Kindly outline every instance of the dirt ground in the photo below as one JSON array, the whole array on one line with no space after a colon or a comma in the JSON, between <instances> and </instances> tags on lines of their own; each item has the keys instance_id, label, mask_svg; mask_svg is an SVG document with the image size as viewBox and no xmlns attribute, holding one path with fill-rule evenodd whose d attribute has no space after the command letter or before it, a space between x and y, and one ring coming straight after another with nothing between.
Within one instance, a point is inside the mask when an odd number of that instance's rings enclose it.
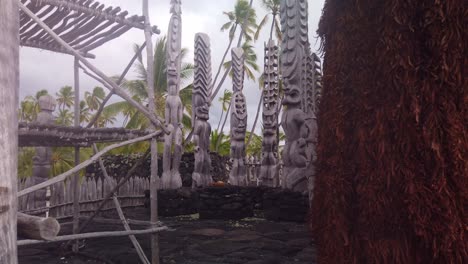
<instances>
[{"instance_id":1,"label":"dirt ground","mask_svg":"<svg viewBox=\"0 0 468 264\"><path fill-rule=\"evenodd\" d=\"M249 264L308 264L315 263L315 249L309 233L304 223L278 222L267 221L258 216L237 221L207 220L199 220L197 215L161 218L160 220L174 231L161 232L160 239L161 263L204 264L242 263ZM19 264L54 264L58 263L81 264L87 263L94 264L124 264L141 263L128 237L118 237L116 238L106 238L92 239L80 241L81 248L79 254L73 255L67 250L63 250L60 243L53 243L42 245L26 246L18 248ZM149 211L143 207L125 211L128 219L149 220ZM116 230L122 230L121 225L93 224L85 232ZM147 255L150 255L150 242L149 235L142 235L137 237ZM61 234L70 233L71 226L67 225L62 229Z\"/></svg>"}]
</instances>

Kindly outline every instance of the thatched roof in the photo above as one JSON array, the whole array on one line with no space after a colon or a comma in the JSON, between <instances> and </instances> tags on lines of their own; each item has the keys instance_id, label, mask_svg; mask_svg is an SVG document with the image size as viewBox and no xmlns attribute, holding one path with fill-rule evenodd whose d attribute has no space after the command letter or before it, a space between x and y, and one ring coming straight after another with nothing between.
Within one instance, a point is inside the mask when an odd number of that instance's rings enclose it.
<instances>
[{"instance_id":1,"label":"thatched roof","mask_svg":"<svg viewBox=\"0 0 468 264\"><path fill-rule=\"evenodd\" d=\"M72 127L68 127L52 125L44 125L29 123L19 123L18 135L19 135L19 147L34 146L42 146L59 147L78 146L83 147L91 145L93 143L114 142L128 140L143 136L150 134L148 131L136 130L130 130L122 128L92 128Z\"/></svg>"},{"instance_id":2,"label":"thatched roof","mask_svg":"<svg viewBox=\"0 0 468 264\"><path fill-rule=\"evenodd\" d=\"M94 55L87 53L90 51L123 34L132 28L145 29L144 17L136 15L128 16L128 11L122 11L120 7L105 7L105 5L93 0L20 0L23 4L40 18L58 35L75 49L82 52L83 55L90 58L94 58ZM20 12L20 37L21 45L31 47L43 49L61 53L69 53L28 16L25 12ZM153 33L160 34L158 29L155 25L152 29Z\"/></svg>"}]
</instances>

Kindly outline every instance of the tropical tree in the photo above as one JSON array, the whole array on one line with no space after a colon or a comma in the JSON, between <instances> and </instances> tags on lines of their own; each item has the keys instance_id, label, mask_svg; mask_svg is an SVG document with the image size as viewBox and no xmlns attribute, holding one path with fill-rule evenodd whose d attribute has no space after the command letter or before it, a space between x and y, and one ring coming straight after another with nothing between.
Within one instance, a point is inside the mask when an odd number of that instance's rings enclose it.
<instances>
[{"instance_id":1,"label":"tropical tree","mask_svg":"<svg viewBox=\"0 0 468 264\"><path fill-rule=\"evenodd\" d=\"M154 85L156 109L156 114L160 116L164 116L165 108L165 97L167 93L166 54L166 45L167 41L166 37L162 37L156 40L154 52ZM147 118L140 113L126 101L122 101L109 105L105 107L103 113L108 112L109 116L120 113L124 114L124 126L128 128L139 129L146 128L149 124ZM147 72L141 55L137 57L136 69L139 79L122 82L122 87L127 90L134 100L144 105L148 104L148 99L146 79ZM187 130L191 127L191 102L192 88L191 83L179 91L180 96L184 107L184 116L182 122ZM188 54L188 49L181 49L182 62L180 75L182 82L189 82L193 74L194 64L183 62ZM138 45L134 46L135 51L139 49Z\"/></svg>"},{"instance_id":2,"label":"tropical tree","mask_svg":"<svg viewBox=\"0 0 468 264\"><path fill-rule=\"evenodd\" d=\"M40 111L40 107L39 106L38 101L41 96L49 94L47 90L43 89L36 92L35 96L26 96L23 101L20 102L19 116L19 120L25 122L31 122L36 120L37 116L37 115Z\"/></svg>"},{"instance_id":3,"label":"tropical tree","mask_svg":"<svg viewBox=\"0 0 468 264\"><path fill-rule=\"evenodd\" d=\"M66 126L71 126L73 123L73 113L68 109L59 109L58 114L55 121L57 125Z\"/></svg>"},{"instance_id":4,"label":"tropical tree","mask_svg":"<svg viewBox=\"0 0 468 264\"><path fill-rule=\"evenodd\" d=\"M225 80L227 76L231 69L226 69L224 74L218 84L216 84L218 78L227 56L231 48L235 33L238 26L242 27L240 32L237 47L241 47L243 36L248 41L253 39L252 35L257 27L256 20L256 11L252 7L253 0L250 0L250 4L245 0L238 0L234 8L234 11L226 12L222 12L227 16L229 20L221 27L221 31L229 30L229 42L227 47L224 53L216 74L213 83L213 87L217 86L212 95L212 98L214 98L218 92Z\"/></svg>"},{"instance_id":5,"label":"tropical tree","mask_svg":"<svg viewBox=\"0 0 468 264\"><path fill-rule=\"evenodd\" d=\"M87 101L81 100L80 103L80 123L87 122L91 121L90 120L91 115L91 111L89 105L85 102Z\"/></svg>"},{"instance_id":6,"label":"tropical tree","mask_svg":"<svg viewBox=\"0 0 468 264\"><path fill-rule=\"evenodd\" d=\"M57 94L56 92L57 100L56 98L58 105L59 109L64 110L66 109L64 108L69 108L73 106L74 104L74 95L73 88L70 86L65 86L61 88Z\"/></svg>"},{"instance_id":7,"label":"tropical tree","mask_svg":"<svg viewBox=\"0 0 468 264\"><path fill-rule=\"evenodd\" d=\"M262 30L264 27L268 22L270 15L272 16L272 20L269 39L272 39L274 30L276 38L280 41L282 40L282 34L280 26L279 14L280 6L280 0L262 0L262 5L267 11L267 13L261 21L258 26L254 38L255 41L258 40L259 35Z\"/></svg>"},{"instance_id":8,"label":"tropical tree","mask_svg":"<svg viewBox=\"0 0 468 264\"><path fill-rule=\"evenodd\" d=\"M215 152L222 156L229 156L230 154L230 137L221 132L221 133L216 132L218 131L212 131L210 138L210 151Z\"/></svg>"},{"instance_id":9,"label":"tropical tree","mask_svg":"<svg viewBox=\"0 0 468 264\"><path fill-rule=\"evenodd\" d=\"M216 131L218 134L219 132L220 126L223 119L223 116L226 111L227 111L227 106L230 104L232 96L232 92L228 90L224 90L224 92L223 96L218 98L218 101L221 103L222 111Z\"/></svg>"},{"instance_id":10,"label":"tropical tree","mask_svg":"<svg viewBox=\"0 0 468 264\"><path fill-rule=\"evenodd\" d=\"M85 100L89 110L93 111L97 110L102 102L102 101L106 96L106 94L103 88L98 86L96 88L95 86L92 92L86 91L84 95Z\"/></svg>"}]
</instances>

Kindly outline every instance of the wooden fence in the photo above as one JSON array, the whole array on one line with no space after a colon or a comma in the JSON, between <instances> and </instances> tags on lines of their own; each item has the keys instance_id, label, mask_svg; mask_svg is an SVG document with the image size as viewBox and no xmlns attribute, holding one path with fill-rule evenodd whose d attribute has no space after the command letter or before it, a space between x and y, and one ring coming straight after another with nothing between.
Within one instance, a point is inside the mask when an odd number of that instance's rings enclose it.
<instances>
[{"instance_id":1,"label":"wooden fence","mask_svg":"<svg viewBox=\"0 0 468 264\"><path fill-rule=\"evenodd\" d=\"M73 213L73 193L71 181L57 183L47 188L46 199L46 206L35 198L36 193L32 193L18 198L18 211L32 215L44 215L48 212L48 216L60 219L72 217ZM80 193L80 215L85 216L90 215L97 207L103 199L117 183L117 179L113 178L111 183L98 177L94 178L88 177L81 182ZM122 208L140 206L144 205L144 190L149 189L149 178L143 178L135 177L126 182L117 192ZM34 179L30 177L24 180L18 182L18 189L21 190L34 185ZM109 199L101 211L111 210L115 208L113 201Z\"/></svg>"}]
</instances>

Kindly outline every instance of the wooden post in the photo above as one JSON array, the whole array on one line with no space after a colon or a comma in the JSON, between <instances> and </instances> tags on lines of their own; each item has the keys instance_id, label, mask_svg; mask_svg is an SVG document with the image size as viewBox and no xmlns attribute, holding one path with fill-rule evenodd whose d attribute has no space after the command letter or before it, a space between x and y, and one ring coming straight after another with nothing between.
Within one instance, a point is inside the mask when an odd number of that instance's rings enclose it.
<instances>
[{"instance_id":1,"label":"wooden post","mask_svg":"<svg viewBox=\"0 0 468 264\"><path fill-rule=\"evenodd\" d=\"M151 36L151 26L149 18L148 0L143 0L143 14L145 17L145 35L147 59L147 83L149 99L149 115L155 115L154 85L154 69L153 46ZM150 202L151 214L150 221L155 228L158 221L158 210L157 191L159 183L158 168L157 140L155 138L151 140L151 169ZM151 264L159 264L159 238L157 233L153 233L151 236L151 249L152 253L151 260ZM150 128L156 129L153 123Z\"/></svg>"},{"instance_id":2,"label":"wooden post","mask_svg":"<svg viewBox=\"0 0 468 264\"><path fill-rule=\"evenodd\" d=\"M60 230L60 225L55 218L46 218L34 216L27 215L22 213L17 213L17 221L18 235L31 239L44 240L50 240L56 237Z\"/></svg>"},{"instance_id":3,"label":"wooden post","mask_svg":"<svg viewBox=\"0 0 468 264\"><path fill-rule=\"evenodd\" d=\"M79 231L79 221L80 211L79 198L80 194L79 183L79 171L74 176L72 180L73 192L73 234L77 234ZM80 124L80 96L79 91L80 93L79 80L79 59L75 56L74 63L74 91L75 95L74 102L74 126L79 128ZM79 147L75 147L75 151L74 155L75 167L80 163L80 151ZM73 244L73 252L78 252L78 243Z\"/></svg>"},{"instance_id":4,"label":"wooden post","mask_svg":"<svg viewBox=\"0 0 468 264\"><path fill-rule=\"evenodd\" d=\"M17 203L17 160L18 124L17 115L18 103L19 77L19 15L17 1L0 1L0 111L0 186L0 263L17 264L16 227Z\"/></svg>"}]
</instances>

